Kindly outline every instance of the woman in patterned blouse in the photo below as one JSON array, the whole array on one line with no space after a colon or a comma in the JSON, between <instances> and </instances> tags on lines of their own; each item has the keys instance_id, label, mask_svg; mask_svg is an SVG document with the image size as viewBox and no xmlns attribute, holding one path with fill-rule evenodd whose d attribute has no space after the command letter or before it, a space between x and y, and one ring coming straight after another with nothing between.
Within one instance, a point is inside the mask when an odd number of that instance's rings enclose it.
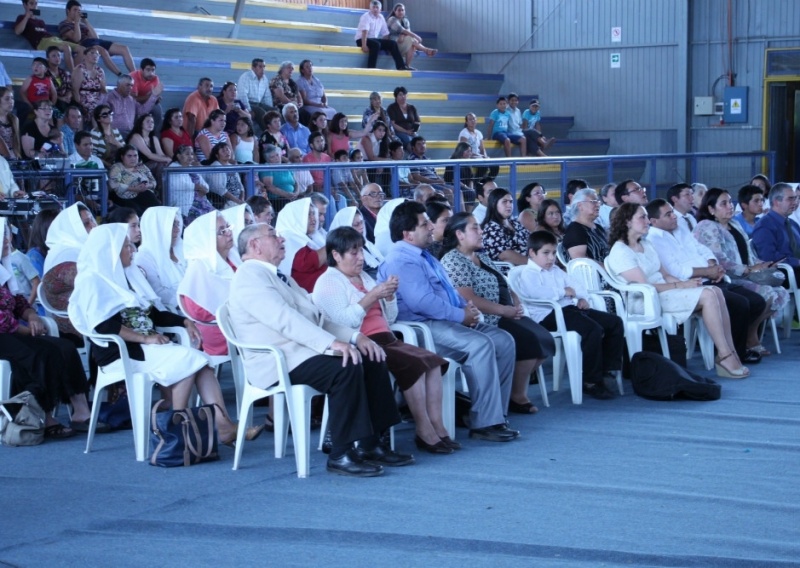
<instances>
[{"instance_id":1,"label":"woman in patterned blouse","mask_svg":"<svg viewBox=\"0 0 800 568\"><path fill-rule=\"evenodd\" d=\"M483 244L485 251L491 260L507 262L517 265L523 265L527 263L526 250L529 233L517 219L512 217L514 201L508 190L497 188L492 191L488 199L486 216L481 226L483 230Z\"/></svg>"}]
</instances>

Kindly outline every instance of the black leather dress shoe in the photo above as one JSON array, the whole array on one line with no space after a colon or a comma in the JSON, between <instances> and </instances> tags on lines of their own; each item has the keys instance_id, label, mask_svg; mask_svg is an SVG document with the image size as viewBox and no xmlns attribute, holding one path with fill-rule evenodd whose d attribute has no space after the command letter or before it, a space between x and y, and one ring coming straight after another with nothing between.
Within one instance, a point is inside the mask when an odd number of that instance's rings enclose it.
<instances>
[{"instance_id":1,"label":"black leather dress shoe","mask_svg":"<svg viewBox=\"0 0 800 568\"><path fill-rule=\"evenodd\" d=\"M511 441L517 437L519 433L509 429L504 424L475 429L470 429L468 437L493 442L507 442Z\"/></svg>"},{"instance_id":2,"label":"black leather dress shoe","mask_svg":"<svg viewBox=\"0 0 800 568\"><path fill-rule=\"evenodd\" d=\"M518 438L521 435L519 431L511 428L509 423L506 420L504 423L495 425L495 426L490 427L498 431L507 433L513 436L514 439Z\"/></svg>"},{"instance_id":3,"label":"black leather dress shoe","mask_svg":"<svg viewBox=\"0 0 800 568\"><path fill-rule=\"evenodd\" d=\"M389 446L384 446L379 444L370 450L366 450L360 447L356 449L358 457L367 463L380 466L393 467L399 467L413 464L415 461L413 455L407 454L401 454L391 450Z\"/></svg>"},{"instance_id":4,"label":"black leather dress shoe","mask_svg":"<svg viewBox=\"0 0 800 568\"><path fill-rule=\"evenodd\" d=\"M348 451L337 459L328 458L326 467L327 471L340 475L356 477L373 477L382 475L384 472L383 467L365 462L358 457L354 451Z\"/></svg>"},{"instance_id":5,"label":"black leather dress shoe","mask_svg":"<svg viewBox=\"0 0 800 568\"><path fill-rule=\"evenodd\" d=\"M600 400L607 400L615 398L613 394L606 386L602 384L584 384L583 389L583 393L593 397L594 398Z\"/></svg>"}]
</instances>

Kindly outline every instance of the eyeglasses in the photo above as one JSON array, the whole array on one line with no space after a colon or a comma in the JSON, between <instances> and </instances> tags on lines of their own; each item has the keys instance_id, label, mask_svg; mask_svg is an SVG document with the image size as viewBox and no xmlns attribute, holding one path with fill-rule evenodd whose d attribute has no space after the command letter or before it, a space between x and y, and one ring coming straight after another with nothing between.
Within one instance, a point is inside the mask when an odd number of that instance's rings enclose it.
<instances>
[{"instance_id":1,"label":"eyeglasses","mask_svg":"<svg viewBox=\"0 0 800 568\"><path fill-rule=\"evenodd\" d=\"M644 193L646 192L646 188L640 187L636 187L638 188L631 189L626 192L626 194L637 193Z\"/></svg>"},{"instance_id":2,"label":"eyeglasses","mask_svg":"<svg viewBox=\"0 0 800 568\"><path fill-rule=\"evenodd\" d=\"M221 228L216 231L217 236L223 236L233 231L231 225L227 225L223 228Z\"/></svg>"},{"instance_id":3,"label":"eyeglasses","mask_svg":"<svg viewBox=\"0 0 800 568\"><path fill-rule=\"evenodd\" d=\"M384 192L371 192L369 193L363 194L362 197L369 197L374 198L386 196Z\"/></svg>"},{"instance_id":4,"label":"eyeglasses","mask_svg":"<svg viewBox=\"0 0 800 568\"><path fill-rule=\"evenodd\" d=\"M578 203L587 203L593 205L597 205L601 203L599 200L594 199L592 200L585 200Z\"/></svg>"},{"instance_id":5,"label":"eyeglasses","mask_svg":"<svg viewBox=\"0 0 800 568\"><path fill-rule=\"evenodd\" d=\"M114 115L114 112L104 112L99 115L101 119L102 118L107 118Z\"/></svg>"},{"instance_id":6,"label":"eyeglasses","mask_svg":"<svg viewBox=\"0 0 800 568\"><path fill-rule=\"evenodd\" d=\"M37 110L52 110L53 108L52 106L46 105L42 105L37 108Z\"/></svg>"},{"instance_id":7,"label":"eyeglasses","mask_svg":"<svg viewBox=\"0 0 800 568\"><path fill-rule=\"evenodd\" d=\"M535 191L531 193L531 196L545 196L547 192L543 191Z\"/></svg>"}]
</instances>

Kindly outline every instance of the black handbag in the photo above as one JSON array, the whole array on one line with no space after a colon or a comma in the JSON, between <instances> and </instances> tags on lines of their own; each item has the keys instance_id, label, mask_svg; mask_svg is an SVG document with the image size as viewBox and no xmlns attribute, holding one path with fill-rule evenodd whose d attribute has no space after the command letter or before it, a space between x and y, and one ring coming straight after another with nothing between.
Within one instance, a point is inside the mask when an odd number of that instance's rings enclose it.
<instances>
[{"instance_id":1,"label":"black handbag","mask_svg":"<svg viewBox=\"0 0 800 568\"><path fill-rule=\"evenodd\" d=\"M150 442L151 456L149 461L151 465L166 467L188 466L207 461L213 461L219 459L217 443L217 435L214 422L214 407L209 405L181 410L172 410L157 412L164 400L159 400L153 407L151 414L151 429Z\"/></svg>"}]
</instances>

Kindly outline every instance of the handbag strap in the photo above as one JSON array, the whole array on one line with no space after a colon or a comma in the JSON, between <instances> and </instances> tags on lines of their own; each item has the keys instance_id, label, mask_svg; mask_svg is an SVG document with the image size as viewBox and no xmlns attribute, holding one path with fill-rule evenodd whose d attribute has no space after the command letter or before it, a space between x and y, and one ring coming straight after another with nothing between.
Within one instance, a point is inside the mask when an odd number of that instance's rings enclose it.
<instances>
[{"instance_id":1,"label":"handbag strap","mask_svg":"<svg viewBox=\"0 0 800 568\"><path fill-rule=\"evenodd\" d=\"M214 437L214 417L212 408L207 406L197 408L198 417L196 420L193 412L189 411L184 412L185 416L185 420L183 424L185 444L184 461L184 465L189 465L190 454L195 456L199 460L206 459L213 455ZM201 447L203 439L201 436L200 429L197 423L197 419L206 422L207 428L207 437L208 443L206 448ZM196 440L200 447L195 446L193 440ZM189 428L194 436L189 435Z\"/></svg>"}]
</instances>

